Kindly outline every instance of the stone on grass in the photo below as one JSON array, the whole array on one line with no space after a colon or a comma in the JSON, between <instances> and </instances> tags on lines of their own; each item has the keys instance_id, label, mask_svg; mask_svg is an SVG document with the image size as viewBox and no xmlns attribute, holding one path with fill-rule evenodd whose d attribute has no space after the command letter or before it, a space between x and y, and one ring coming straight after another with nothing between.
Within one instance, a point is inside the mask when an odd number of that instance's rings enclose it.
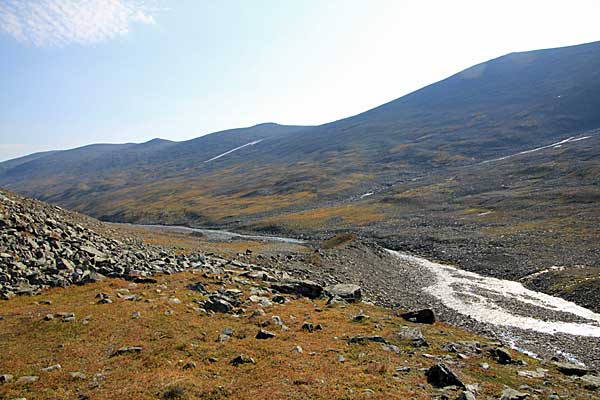
<instances>
[{"instance_id":1,"label":"stone on grass","mask_svg":"<svg viewBox=\"0 0 600 400\"><path fill-rule=\"evenodd\" d=\"M254 359L243 354L240 354L240 355L234 358L230 363L235 366L241 365L244 364L254 364L256 363Z\"/></svg>"},{"instance_id":2,"label":"stone on grass","mask_svg":"<svg viewBox=\"0 0 600 400\"><path fill-rule=\"evenodd\" d=\"M578 378L578 379L582 381L584 385L585 388L589 390L596 390L600 389L600 376L596 375L588 374L585 375Z\"/></svg>"},{"instance_id":3,"label":"stone on grass","mask_svg":"<svg viewBox=\"0 0 600 400\"><path fill-rule=\"evenodd\" d=\"M428 383L435 387L440 388L451 386L456 386L464 389L465 387L464 383L459 379L457 375L444 364L436 364L427 370L426 374Z\"/></svg>"},{"instance_id":4,"label":"stone on grass","mask_svg":"<svg viewBox=\"0 0 600 400\"><path fill-rule=\"evenodd\" d=\"M18 379L17 378L16 384L23 385L30 384L35 382L39 380L39 377L37 376L23 376Z\"/></svg>"},{"instance_id":5,"label":"stone on grass","mask_svg":"<svg viewBox=\"0 0 600 400\"><path fill-rule=\"evenodd\" d=\"M197 366L195 362L191 361L187 363L183 366L184 371L185 370L192 369L195 369Z\"/></svg>"},{"instance_id":6,"label":"stone on grass","mask_svg":"<svg viewBox=\"0 0 600 400\"><path fill-rule=\"evenodd\" d=\"M412 346L417 347L428 347L429 345L425 339L420 329L413 327L402 326L398 332L397 331L395 335L399 340L403 341L410 342Z\"/></svg>"},{"instance_id":7,"label":"stone on grass","mask_svg":"<svg viewBox=\"0 0 600 400\"><path fill-rule=\"evenodd\" d=\"M532 378L545 378L545 373L548 371L542 368L538 368L535 370L531 370L519 371L518 370L517 375L521 377Z\"/></svg>"},{"instance_id":8,"label":"stone on grass","mask_svg":"<svg viewBox=\"0 0 600 400\"><path fill-rule=\"evenodd\" d=\"M76 372L71 372L69 373L72 379L77 380L83 380L87 379L87 376L83 373L78 371Z\"/></svg>"},{"instance_id":9,"label":"stone on grass","mask_svg":"<svg viewBox=\"0 0 600 400\"><path fill-rule=\"evenodd\" d=\"M126 346L118 349L114 352L113 352L112 356L117 356L127 354L134 354L141 353L142 351L142 347L136 346Z\"/></svg>"},{"instance_id":10,"label":"stone on grass","mask_svg":"<svg viewBox=\"0 0 600 400\"><path fill-rule=\"evenodd\" d=\"M297 295L307 297L312 299L317 298L322 296L323 290L322 286L312 281L308 280L287 279L280 282L274 283L271 284L271 288L281 293Z\"/></svg>"},{"instance_id":11,"label":"stone on grass","mask_svg":"<svg viewBox=\"0 0 600 400\"><path fill-rule=\"evenodd\" d=\"M353 284L337 284L335 285L328 286L323 289L325 293L329 298L333 298L337 297L341 298L347 302L351 303L358 302L362 299L361 287L357 285Z\"/></svg>"},{"instance_id":12,"label":"stone on grass","mask_svg":"<svg viewBox=\"0 0 600 400\"><path fill-rule=\"evenodd\" d=\"M470 391L467 390L463 391L462 391L456 399L457 400L476 400L476 399L475 395Z\"/></svg>"},{"instance_id":13,"label":"stone on grass","mask_svg":"<svg viewBox=\"0 0 600 400\"><path fill-rule=\"evenodd\" d=\"M40 369L44 372L51 372L56 370L60 370L62 368L60 364L56 364Z\"/></svg>"},{"instance_id":14,"label":"stone on grass","mask_svg":"<svg viewBox=\"0 0 600 400\"><path fill-rule=\"evenodd\" d=\"M511 388L506 388L502 393L500 397L500 400L524 400L526 399L530 396L526 393L519 392Z\"/></svg>"},{"instance_id":15,"label":"stone on grass","mask_svg":"<svg viewBox=\"0 0 600 400\"><path fill-rule=\"evenodd\" d=\"M436 321L434 311L430 309L421 309L423 310L412 311L400 314L401 317L406 320L415 323L432 324Z\"/></svg>"},{"instance_id":16,"label":"stone on grass","mask_svg":"<svg viewBox=\"0 0 600 400\"><path fill-rule=\"evenodd\" d=\"M494 348L489 351L490 356L496 360L499 364L506 365L513 363L513 361L511 353L507 350L503 348Z\"/></svg>"},{"instance_id":17,"label":"stone on grass","mask_svg":"<svg viewBox=\"0 0 600 400\"><path fill-rule=\"evenodd\" d=\"M261 329L257 334L256 337L256 339L270 339L275 337L276 336L275 333Z\"/></svg>"},{"instance_id":18,"label":"stone on grass","mask_svg":"<svg viewBox=\"0 0 600 400\"><path fill-rule=\"evenodd\" d=\"M582 376L595 372L591 369L586 367L564 362L555 362L554 364L560 372L565 375L572 376Z\"/></svg>"}]
</instances>

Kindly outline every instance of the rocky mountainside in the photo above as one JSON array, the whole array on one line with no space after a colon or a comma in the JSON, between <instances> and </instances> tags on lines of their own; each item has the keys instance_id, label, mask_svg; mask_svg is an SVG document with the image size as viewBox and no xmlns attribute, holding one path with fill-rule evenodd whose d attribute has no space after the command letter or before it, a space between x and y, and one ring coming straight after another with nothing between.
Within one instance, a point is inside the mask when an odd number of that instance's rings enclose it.
<instances>
[{"instance_id":1,"label":"rocky mountainside","mask_svg":"<svg viewBox=\"0 0 600 400\"><path fill-rule=\"evenodd\" d=\"M0 397L45 399L70 398L107 400L117 398L140 399L251 399L259 396L276 399L308 398L397 399L462 399L493 398L508 400L545 398L558 399L593 399L600 388L600 378L591 367L531 358L506 348L505 343L478 336L436 320L432 309L420 309L410 312L381 308L362 301L363 288L348 282L324 286L268 266L282 257L267 258L259 253L251 263L251 250L232 258L187 251L174 244L162 248L141 243L125 232L78 214L4 191L0 192L2 287L6 300L0 301ZM297 270L299 258L285 257L292 264L290 270ZM332 249L341 243L336 238L323 246ZM64 288L70 283L85 283Z\"/></svg>"},{"instance_id":2,"label":"rocky mountainside","mask_svg":"<svg viewBox=\"0 0 600 400\"><path fill-rule=\"evenodd\" d=\"M107 277L118 277L142 281L148 276L154 273L174 273L190 267L205 259L177 255L167 249L145 245L130 237L114 238L119 234L106 228L103 224L88 217L66 211L58 207L34 200L25 198L6 191L0 191L0 295L6 299L19 294L36 295L41 289L49 287L65 287L71 284L81 284L99 281Z\"/></svg>"}]
</instances>

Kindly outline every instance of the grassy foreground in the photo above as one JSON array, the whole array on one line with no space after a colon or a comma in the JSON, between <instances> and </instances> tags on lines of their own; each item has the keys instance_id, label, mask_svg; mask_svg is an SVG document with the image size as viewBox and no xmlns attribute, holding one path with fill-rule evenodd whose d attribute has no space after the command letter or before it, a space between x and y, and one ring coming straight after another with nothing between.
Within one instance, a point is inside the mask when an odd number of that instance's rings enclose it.
<instances>
[{"instance_id":1,"label":"grassy foreground","mask_svg":"<svg viewBox=\"0 0 600 400\"><path fill-rule=\"evenodd\" d=\"M208 290L217 290L226 281L226 288L243 290L242 300L248 299L251 289L267 288L266 283L192 272L157 277L158 283L136 284L122 280L109 280L84 286L51 289L36 297L20 297L0 302L0 349L0 374L14 374L14 381L0 386L0 398L55 399L251 399L256 397L271 399L390 399L429 398L437 392L426 380L424 370L442 360L453 369L466 384L478 383L480 399L498 395L506 385L515 388L526 384L545 393L559 392L563 394L589 396L588 392L547 365L543 367L549 370L545 379L519 377L515 365L498 365L485 353L470 355L465 359L441 349L446 343L467 340L479 340L485 348L487 341L459 329L440 323L419 326L431 347L417 347L392 339L401 326L417 326L392 315L392 311L362 303L328 307L323 300L289 297L290 302L263 307L265 314L256 311L262 306L248 301L242 314L208 314L199 310L193 300L203 298L200 294L187 288L190 283L203 282ZM400 354L385 350L380 343L348 344L348 338L356 335L377 335L387 338L401 349ZM114 356L114 351L125 346L141 346L141 352ZM45 315L61 313L75 313L75 320L66 322L60 317L45 321ZM254 338L261 327L277 334L273 339L261 340ZM229 362L242 353L256 362L234 366ZM221 343L216 340L226 327L233 330L231 338ZM109 304L98 304L97 293L105 293L114 301ZM311 333L301 328L306 321L323 326ZM529 364L526 369L534 370L541 366L538 361L518 355ZM25 384L17 382L21 376L39 376L36 382ZM362 313L370 317L361 322L352 322L352 317ZM279 316L287 330L272 322L272 316ZM60 363L61 368L46 372L41 369ZM125 300L118 296L136 295L137 301ZM397 367L409 367L410 371L397 371ZM484 362L491 366L487 370L480 367ZM303 352L293 351L299 345Z\"/></svg>"}]
</instances>

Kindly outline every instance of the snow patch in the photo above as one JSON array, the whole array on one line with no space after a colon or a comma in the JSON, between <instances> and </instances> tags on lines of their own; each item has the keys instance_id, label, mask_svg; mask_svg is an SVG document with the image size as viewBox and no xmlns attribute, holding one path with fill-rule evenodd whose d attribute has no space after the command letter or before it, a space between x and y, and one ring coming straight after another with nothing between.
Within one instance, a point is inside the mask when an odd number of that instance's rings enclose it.
<instances>
[{"instance_id":1,"label":"snow patch","mask_svg":"<svg viewBox=\"0 0 600 400\"><path fill-rule=\"evenodd\" d=\"M260 140L253 141L243 145L230 150L226 152L216 156L210 159L205 161L205 163L216 160L222 157L241 149L245 147L255 145L261 142L264 139L260 139Z\"/></svg>"},{"instance_id":2,"label":"snow patch","mask_svg":"<svg viewBox=\"0 0 600 400\"><path fill-rule=\"evenodd\" d=\"M375 193L373 192L369 192L362 194L360 197L361 199L372 195Z\"/></svg>"},{"instance_id":3,"label":"snow patch","mask_svg":"<svg viewBox=\"0 0 600 400\"><path fill-rule=\"evenodd\" d=\"M573 136L568 138L552 144L532 149L523 151L513 154L490 160L483 161L482 164L493 162L500 161L513 157L520 155L528 154L540 151L545 149L552 148L558 148L562 147L562 145L567 143L580 141L583 140L588 139L592 136L585 136L577 138Z\"/></svg>"}]
</instances>

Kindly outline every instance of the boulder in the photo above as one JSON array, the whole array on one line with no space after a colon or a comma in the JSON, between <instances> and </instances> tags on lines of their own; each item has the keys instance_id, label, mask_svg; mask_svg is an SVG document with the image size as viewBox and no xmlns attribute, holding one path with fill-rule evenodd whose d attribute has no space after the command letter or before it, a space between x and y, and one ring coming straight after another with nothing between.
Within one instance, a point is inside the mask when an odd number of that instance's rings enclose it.
<instances>
[{"instance_id":1,"label":"boulder","mask_svg":"<svg viewBox=\"0 0 600 400\"><path fill-rule=\"evenodd\" d=\"M560 372L566 375L571 376L578 376L580 377L594 372L595 371L584 366L581 366L569 363L561 362L555 362L554 364Z\"/></svg>"},{"instance_id":2,"label":"boulder","mask_svg":"<svg viewBox=\"0 0 600 400\"><path fill-rule=\"evenodd\" d=\"M221 313L230 313L233 309L233 305L228 302L224 300L220 299L211 299L204 302L203 307L206 311L211 311Z\"/></svg>"},{"instance_id":3,"label":"boulder","mask_svg":"<svg viewBox=\"0 0 600 400\"><path fill-rule=\"evenodd\" d=\"M142 349L142 347L136 346L126 346L121 348L120 348L113 352L112 356L117 356L127 354L132 354L141 353Z\"/></svg>"},{"instance_id":4,"label":"boulder","mask_svg":"<svg viewBox=\"0 0 600 400\"><path fill-rule=\"evenodd\" d=\"M261 329L257 334L255 338L258 339L270 339L275 337L276 336L275 333Z\"/></svg>"},{"instance_id":5,"label":"boulder","mask_svg":"<svg viewBox=\"0 0 600 400\"><path fill-rule=\"evenodd\" d=\"M502 393L500 397L500 400L524 400L530 396L526 393L519 392L511 388L506 388Z\"/></svg>"},{"instance_id":6,"label":"boulder","mask_svg":"<svg viewBox=\"0 0 600 400\"><path fill-rule=\"evenodd\" d=\"M240 355L231 360L230 362L232 365L237 366L243 364L256 364L255 360L253 358L243 355L245 354L240 354Z\"/></svg>"},{"instance_id":7,"label":"boulder","mask_svg":"<svg viewBox=\"0 0 600 400\"><path fill-rule=\"evenodd\" d=\"M401 317L406 320L411 322L418 323L429 324L433 324L436 320L433 310L429 309L421 309L423 310L412 311L400 314Z\"/></svg>"},{"instance_id":8,"label":"boulder","mask_svg":"<svg viewBox=\"0 0 600 400\"><path fill-rule=\"evenodd\" d=\"M21 385L25 385L33 383L39 380L39 377L37 376L21 376L16 382L16 384Z\"/></svg>"},{"instance_id":9,"label":"boulder","mask_svg":"<svg viewBox=\"0 0 600 400\"><path fill-rule=\"evenodd\" d=\"M503 348L496 348L489 350L489 355L499 363L499 364L506 365L513 363L515 361L513 361L511 353L507 350Z\"/></svg>"},{"instance_id":10,"label":"boulder","mask_svg":"<svg viewBox=\"0 0 600 400\"><path fill-rule=\"evenodd\" d=\"M312 299L321 297L323 293L323 287L315 282L308 280L287 279L276 283L271 283L271 288L281 293L290 294L307 297Z\"/></svg>"},{"instance_id":11,"label":"boulder","mask_svg":"<svg viewBox=\"0 0 600 400\"><path fill-rule=\"evenodd\" d=\"M331 298L338 297L350 303L357 302L361 301L362 295L361 287L357 285L353 284L336 284L324 288L325 295Z\"/></svg>"},{"instance_id":12,"label":"boulder","mask_svg":"<svg viewBox=\"0 0 600 400\"><path fill-rule=\"evenodd\" d=\"M457 400L476 400L476 399L475 395L470 391L467 390L463 391L462 391L456 399Z\"/></svg>"},{"instance_id":13,"label":"boulder","mask_svg":"<svg viewBox=\"0 0 600 400\"><path fill-rule=\"evenodd\" d=\"M453 371L450 370L446 365L442 364L436 364L427 370L426 374L428 383L435 387L440 388L451 386L456 386L465 389L465 385L464 384Z\"/></svg>"},{"instance_id":14,"label":"boulder","mask_svg":"<svg viewBox=\"0 0 600 400\"><path fill-rule=\"evenodd\" d=\"M600 376L589 374L587 374L577 379L580 379L584 385L585 388L589 390L596 390L600 389Z\"/></svg>"},{"instance_id":15,"label":"boulder","mask_svg":"<svg viewBox=\"0 0 600 400\"><path fill-rule=\"evenodd\" d=\"M394 335L401 341L410 342L411 345L415 347L425 347L429 346L422 333L420 329L413 327L408 327L404 326Z\"/></svg>"}]
</instances>

